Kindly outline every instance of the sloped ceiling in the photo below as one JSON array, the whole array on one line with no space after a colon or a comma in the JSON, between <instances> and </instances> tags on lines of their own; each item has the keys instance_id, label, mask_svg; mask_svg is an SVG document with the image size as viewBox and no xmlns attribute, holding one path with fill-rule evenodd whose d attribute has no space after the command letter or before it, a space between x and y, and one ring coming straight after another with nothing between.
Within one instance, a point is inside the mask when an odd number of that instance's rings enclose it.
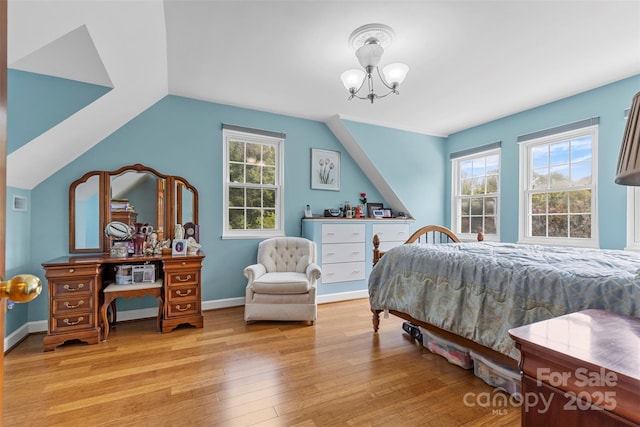
<instances>
[{"instance_id":1,"label":"sloped ceiling","mask_svg":"<svg viewBox=\"0 0 640 427\"><path fill-rule=\"evenodd\" d=\"M8 156L8 185L30 189L107 136L165 95L170 94L324 121L337 115L355 121L442 136L640 73L640 2L602 0L570 1L526 0L510 1L393 1L151 0L107 1L9 0L9 66L90 82L108 82L113 90ZM341 72L358 64L348 40L353 29L375 21L391 26L397 35L382 57L381 65L405 61L411 69L397 96L393 95L372 103L348 99L339 79ZM24 166L37 162L37 170Z\"/></svg>"}]
</instances>

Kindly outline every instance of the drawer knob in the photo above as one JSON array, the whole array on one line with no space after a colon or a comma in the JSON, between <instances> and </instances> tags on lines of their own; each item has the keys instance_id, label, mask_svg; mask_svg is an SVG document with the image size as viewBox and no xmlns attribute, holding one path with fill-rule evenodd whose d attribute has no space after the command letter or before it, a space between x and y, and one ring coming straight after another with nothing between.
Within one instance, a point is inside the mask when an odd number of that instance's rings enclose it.
<instances>
[{"instance_id":1,"label":"drawer knob","mask_svg":"<svg viewBox=\"0 0 640 427\"><path fill-rule=\"evenodd\" d=\"M77 304L73 305L66 301L64 303L65 308L72 309L78 308L79 307L84 304L84 301L82 300L80 300Z\"/></svg>"},{"instance_id":2,"label":"drawer knob","mask_svg":"<svg viewBox=\"0 0 640 427\"><path fill-rule=\"evenodd\" d=\"M81 315L80 318L79 316L75 322L70 321L68 318L66 318L62 322L69 326L73 326L78 324L83 321L83 317Z\"/></svg>"},{"instance_id":3,"label":"drawer knob","mask_svg":"<svg viewBox=\"0 0 640 427\"><path fill-rule=\"evenodd\" d=\"M75 271L75 269L74 268L70 268L69 271L69 273L74 273Z\"/></svg>"},{"instance_id":4,"label":"drawer knob","mask_svg":"<svg viewBox=\"0 0 640 427\"><path fill-rule=\"evenodd\" d=\"M187 296L191 294L191 289L188 289L187 291L183 293L182 290L176 290L176 295L182 297Z\"/></svg>"},{"instance_id":5,"label":"drawer knob","mask_svg":"<svg viewBox=\"0 0 640 427\"><path fill-rule=\"evenodd\" d=\"M84 283L80 283L75 287L71 287L70 285L66 284L62 287L66 290L72 292L78 291L83 289L84 287Z\"/></svg>"},{"instance_id":6,"label":"drawer knob","mask_svg":"<svg viewBox=\"0 0 640 427\"><path fill-rule=\"evenodd\" d=\"M176 281L185 282L191 280L191 275L189 274L186 278L182 278L182 276L176 276Z\"/></svg>"},{"instance_id":7,"label":"drawer knob","mask_svg":"<svg viewBox=\"0 0 640 427\"><path fill-rule=\"evenodd\" d=\"M186 262L184 261L182 262L181 263L182 266L186 265Z\"/></svg>"},{"instance_id":8,"label":"drawer knob","mask_svg":"<svg viewBox=\"0 0 640 427\"><path fill-rule=\"evenodd\" d=\"M183 309L180 305L176 305L176 310L181 311L186 311L190 309L191 308L191 304L186 304L188 305L184 308Z\"/></svg>"}]
</instances>

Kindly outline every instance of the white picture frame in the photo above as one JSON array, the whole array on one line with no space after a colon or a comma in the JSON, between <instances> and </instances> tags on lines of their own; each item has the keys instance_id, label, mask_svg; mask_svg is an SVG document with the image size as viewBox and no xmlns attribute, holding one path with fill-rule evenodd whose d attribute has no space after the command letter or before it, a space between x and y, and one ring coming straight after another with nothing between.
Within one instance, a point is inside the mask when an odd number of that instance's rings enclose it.
<instances>
[{"instance_id":1,"label":"white picture frame","mask_svg":"<svg viewBox=\"0 0 640 427\"><path fill-rule=\"evenodd\" d=\"M311 189L338 191L340 190L340 163L341 151L335 151L311 148Z\"/></svg>"},{"instance_id":2,"label":"white picture frame","mask_svg":"<svg viewBox=\"0 0 640 427\"><path fill-rule=\"evenodd\" d=\"M187 240L185 239L174 239L172 242L172 254L173 256L177 256L186 255L187 253Z\"/></svg>"}]
</instances>

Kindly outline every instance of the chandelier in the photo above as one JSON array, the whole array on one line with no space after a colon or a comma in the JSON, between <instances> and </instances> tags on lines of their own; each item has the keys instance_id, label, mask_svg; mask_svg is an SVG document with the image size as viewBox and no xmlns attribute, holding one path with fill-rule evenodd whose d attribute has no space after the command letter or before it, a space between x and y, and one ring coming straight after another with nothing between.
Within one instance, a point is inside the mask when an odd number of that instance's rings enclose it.
<instances>
[{"instance_id":1,"label":"chandelier","mask_svg":"<svg viewBox=\"0 0 640 427\"><path fill-rule=\"evenodd\" d=\"M392 28L383 24L368 24L355 29L349 39L350 45L356 50L355 54L360 64L364 69L351 69L342 73L340 77L345 87L350 93L349 100L354 98L369 100L372 104L375 99L385 97L392 93L399 94L397 88L404 80L409 69L408 65L401 63L394 63L386 65L381 72L378 66L385 48L389 47L394 35ZM374 87L374 71L379 78L382 84L388 91L381 95L376 93Z\"/></svg>"}]
</instances>

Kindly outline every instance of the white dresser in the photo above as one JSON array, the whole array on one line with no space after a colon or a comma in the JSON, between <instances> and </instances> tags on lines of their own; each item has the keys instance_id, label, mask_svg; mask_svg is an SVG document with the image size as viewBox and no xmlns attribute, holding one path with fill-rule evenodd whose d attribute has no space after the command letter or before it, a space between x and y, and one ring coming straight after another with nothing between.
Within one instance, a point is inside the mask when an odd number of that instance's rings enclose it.
<instances>
[{"instance_id":1,"label":"white dresser","mask_svg":"<svg viewBox=\"0 0 640 427\"><path fill-rule=\"evenodd\" d=\"M380 219L304 218L302 222L302 236L316 242L318 249L318 262L322 269L322 275L319 281L318 294L328 294L368 290L368 278L372 268L373 256L373 236L377 233L381 241L381 249L386 250L394 246L404 243L410 235L410 226L414 221L410 219Z\"/></svg>"},{"instance_id":2,"label":"white dresser","mask_svg":"<svg viewBox=\"0 0 640 427\"><path fill-rule=\"evenodd\" d=\"M319 245L321 253L322 283L331 283L358 280L364 280L366 275L366 248L365 237L366 235L365 224L361 223L349 223L345 224L323 223L321 226L321 244Z\"/></svg>"}]
</instances>

